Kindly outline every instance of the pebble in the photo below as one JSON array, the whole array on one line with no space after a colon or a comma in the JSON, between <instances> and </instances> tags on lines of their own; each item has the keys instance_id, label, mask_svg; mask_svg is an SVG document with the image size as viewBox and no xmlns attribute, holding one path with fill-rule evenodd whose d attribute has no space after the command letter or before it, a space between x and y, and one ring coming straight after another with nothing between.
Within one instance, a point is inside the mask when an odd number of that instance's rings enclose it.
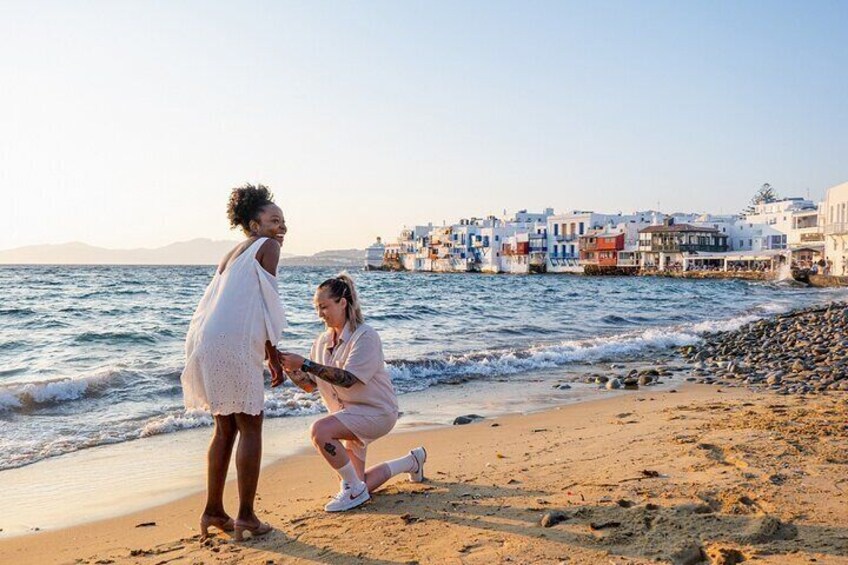
<instances>
[{"instance_id":1,"label":"pebble","mask_svg":"<svg viewBox=\"0 0 848 565\"><path fill-rule=\"evenodd\" d=\"M453 425L464 425L469 424L475 421L484 419L484 417L476 414L468 414L470 415L459 416L453 421Z\"/></svg>"},{"instance_id":2,"label":"pebble","mask_svg":"<svg viewBox=\"0 0 848 565\"><path fill-rule=\"evenodd\" d=\"M546 528L551 527L570 518L565 512L559 511L551 511L544 514L540 521L540 525Z\"/></svg>"},{"instance_id":3,"label":"pebble","mask_svg":"<svg viewBox=\"0 0 848 565\"><path fill-rule=\"evenodd\" d=\"M678 349L679 353L689 361L694 376L688 378L704 384L719 384L723 386L747 386L771 391L783 395L791 394L796 395L826 393L834 391L848 391L848 303L835 302L827 305L802 309L749 323L734 331L707 333L703 344L696 346L685 346Z\"/></svg>"},{"instance_id":4,"label":"pebble","mask_svg":"<svg viewBox=\"0 0 848 565\"><path fill-rule=\"evenodd\" d=\"M617 378L610 379L612 380L607 381L605 386L607 390L612 390L621 388L622 384L621 383Z\"/></svg>"},{"instance_id":5,"label":"pebble","mask_svg":"<svg viewBox=\"0 0 848 565\"><path fill-rule=\"evenodd\" d=\"M700 545L693 542L687 544L673 552L670 557L673 564L676 565L695 565L703 561L705 556L703 550Z\"/></svg>"}]
</instances>

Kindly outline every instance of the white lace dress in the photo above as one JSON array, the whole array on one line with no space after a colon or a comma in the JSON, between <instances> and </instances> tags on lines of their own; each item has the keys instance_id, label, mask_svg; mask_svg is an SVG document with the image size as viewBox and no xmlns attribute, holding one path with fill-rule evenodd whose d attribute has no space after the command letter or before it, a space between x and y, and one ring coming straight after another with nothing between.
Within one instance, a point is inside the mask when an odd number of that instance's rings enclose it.
<instances>
[{"instance_id":1,"label":"white lace dress","mask_svg":"<svg viewBox=\"0 0 848 565\"><path fill-rule=\"evenodd\" d=\"M260 238L232 262L222 274L217 271L202 297L190 324L186 340L186 365L181 377L185 408L206 410L218 416L235 413L260 414L264 407L264 363L266 339L276 344L286 326L285 315L280 300L276 277L267 272L254 257L267 238Z\"/></svg>"}]
</instances>

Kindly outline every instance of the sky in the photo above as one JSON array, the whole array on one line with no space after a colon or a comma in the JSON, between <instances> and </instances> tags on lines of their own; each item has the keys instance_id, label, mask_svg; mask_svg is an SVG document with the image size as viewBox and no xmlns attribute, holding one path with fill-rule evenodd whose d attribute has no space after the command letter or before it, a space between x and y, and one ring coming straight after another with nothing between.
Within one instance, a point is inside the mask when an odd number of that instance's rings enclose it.
<instances>
[{"instance_id":1,"label":"sky","mask_svg":"<svg viewBox=\"0 0 848 565\"><path fill-rule=\"evenodd\" d=\"M848 180L848 2L817 0L813 2L608 2L379 1L341 2L0 1L0 248L77 241L110 248L155 247L196 238L239 239L228 227L225 208L230 189L248 182L269 185L290 226L284 252L306 254L324 249L364 248L378 236L392 240L403 226L528 209L631 211L639 209L725 213L741 211L761 183L771 183L781 196L822 197L826 188Z\"/></svg>"}]
</instances>

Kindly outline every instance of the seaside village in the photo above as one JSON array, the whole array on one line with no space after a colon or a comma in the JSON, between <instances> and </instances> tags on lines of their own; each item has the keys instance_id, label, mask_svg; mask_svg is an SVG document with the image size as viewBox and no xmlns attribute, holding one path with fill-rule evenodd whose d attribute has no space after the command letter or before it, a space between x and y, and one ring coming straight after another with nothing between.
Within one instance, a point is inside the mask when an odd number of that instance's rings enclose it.
<instances>
[{"instance_id":1,"label":"seaside village","mask_svg":"<svg viewBox=\"0 0 848 565\"><path fill-rule=\"evenodd\" d=\"M762 278L802 278L830 276L837 281L848 274L848 186L848 182L829 188L823 201L818 203L801 197L776 198L767 184L761 189L759 201L740 214L728 215L659 212L651 210L626 214L576 210L558 213L550 208L538 213L522 210L510 217L466 218L455 224L438 226L430 224L404 228L395 242L384 243L379 237L366 251L366 268L376 270L505 273L659 274L700 276L750 276Z\"/></svg>"}]
</instances>

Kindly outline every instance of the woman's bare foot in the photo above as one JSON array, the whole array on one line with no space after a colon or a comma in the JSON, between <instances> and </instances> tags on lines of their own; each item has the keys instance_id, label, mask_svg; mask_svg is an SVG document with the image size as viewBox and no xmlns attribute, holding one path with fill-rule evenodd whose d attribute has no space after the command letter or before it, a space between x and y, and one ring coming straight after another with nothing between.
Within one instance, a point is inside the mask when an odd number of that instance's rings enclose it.
<instances>
[{"instance_id":1,"label":"woman's bare foot","mask_svg":"<svg viewBox=\"0 0 848 565\"><path fill-rule=\"evenodd\" d=\"M206 539L209 536L208 531L209 527L214 527L222 531L227 532L233 531L235 527L234 522L230 517L225 514L223 515L212 515L204 513L201 517L200 522L201 541Z\"/></svg>"},{"instance_id":2,"label":"woman's bare foot","mask_svg":"<svg viewBox=\"0 0 848 565\"><path fill-rule=\"evenodd\" d=\"M270 524L262 522L254 515L252 518L244 520L240 519L236 519L234 522L234 539L237 541L243 541L244 537L243 536L244 532L250 532L251 536L260 536L268 533L274 529Z\"/></svg>"}]
</instances>

